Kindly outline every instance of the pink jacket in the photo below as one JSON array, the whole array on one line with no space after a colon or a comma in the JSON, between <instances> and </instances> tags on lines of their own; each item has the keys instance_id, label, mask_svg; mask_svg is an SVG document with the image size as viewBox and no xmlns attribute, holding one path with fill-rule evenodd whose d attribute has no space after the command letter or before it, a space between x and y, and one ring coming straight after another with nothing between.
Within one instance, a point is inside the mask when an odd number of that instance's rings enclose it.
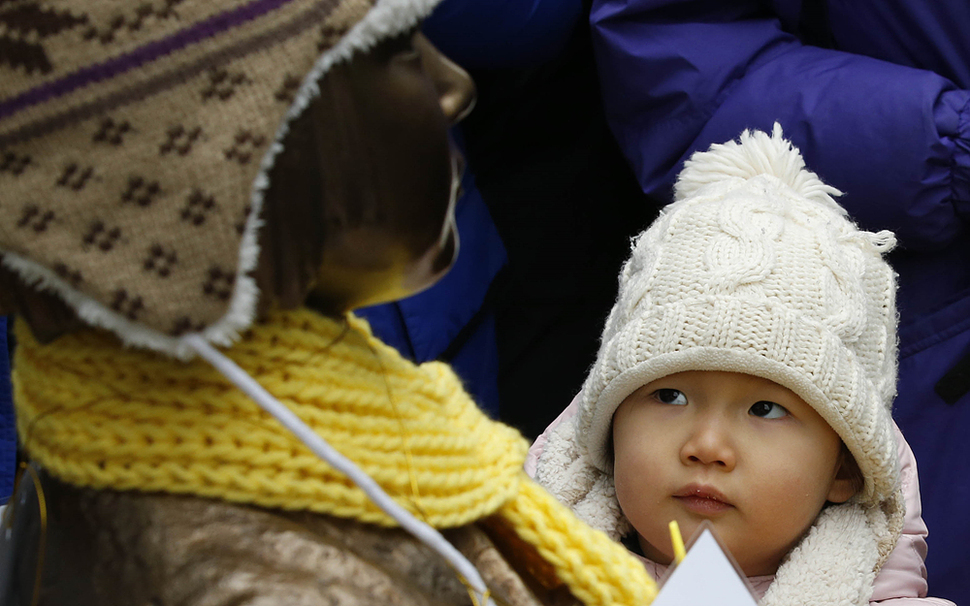
<instances>
[{"instance_id":1,"label":"pink jacket","mask_svg":"<svg viewBox=\"0 0 970 606\"><path fill-rule=\"evenodd\" d=\"M901 481L906 503L906 513L902 535L886 563L875 579L873 594L869 604L889 606L954 606L953 602L943 599L927 597L926 567L924 562L927 551L926 538L929 532L922 519L917 468L914 453L896 427L901 473ZM537 463L542 454L548 433L562 422L574 416L578 410L580 394L570 404L546 429L537 439L530 450L525 465L526 472L531 476L535 475ZM750 580L759 594L763 594L770 583L763 576ZM655 575L661 572L657 566L648 566L648 571Z\"/></svg>"}]
</instances>

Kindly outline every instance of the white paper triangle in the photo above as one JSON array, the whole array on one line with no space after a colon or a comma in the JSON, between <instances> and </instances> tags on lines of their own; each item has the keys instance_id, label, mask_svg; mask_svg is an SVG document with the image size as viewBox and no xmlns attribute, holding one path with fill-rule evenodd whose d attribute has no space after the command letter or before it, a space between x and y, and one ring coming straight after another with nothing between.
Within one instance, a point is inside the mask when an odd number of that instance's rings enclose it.
<instances>
[{"instance_id":1,"label":"white paper triangle","mask_svg":"<svg viewBox=\"0 0 970 606\"><path fill-rule=\"evenodd\" d=\"M684 558L667 577L658 595L652 604L656 606L757 606L757 602L746 581L739 572L730 558L723 550L706 522L698 531L689 550Z\"/></svg>"}]
</instances>

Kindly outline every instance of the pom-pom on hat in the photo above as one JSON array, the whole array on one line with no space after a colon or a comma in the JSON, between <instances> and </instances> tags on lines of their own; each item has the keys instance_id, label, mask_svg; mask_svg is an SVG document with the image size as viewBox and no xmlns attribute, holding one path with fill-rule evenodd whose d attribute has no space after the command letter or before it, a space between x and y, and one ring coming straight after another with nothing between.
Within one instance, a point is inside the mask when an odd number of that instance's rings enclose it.
<instances>
[{"instance_id":1,"label":"pom-pom on hat","mask_svg":"<svg viewBox=\"0 0 970 606\"><path fill-rule=\"evenodd\" d=\"M841 194L806 169L800 153L784 139L777 123L772 134L748 131L739 139L693 155L680 175L675 188L675 200L636 241L621 274L618 299L608 319L595 364L585 383L577 437L593 464L606 472L611 466L608 437L616 407L637 388L663 376L688 370L734 371L760 376L790 389L811 405L839 434L861 468L866 482L858 501L874 505L897 491L897 450L890 412L896 381L895 273L881 256L896 243L892 232L872 233L858 230L832 196Z\"/></svg>"}]
</instances>

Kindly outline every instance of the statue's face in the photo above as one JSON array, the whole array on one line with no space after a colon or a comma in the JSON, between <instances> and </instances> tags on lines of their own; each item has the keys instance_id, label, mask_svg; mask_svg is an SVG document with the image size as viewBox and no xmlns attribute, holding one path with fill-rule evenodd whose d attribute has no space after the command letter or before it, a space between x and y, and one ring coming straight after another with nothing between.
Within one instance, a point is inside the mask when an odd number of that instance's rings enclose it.
<instances>
[{"instance_id":1,"label":"statue's face","mask_svg":"<svg viewBox=\"0 0 970 606\"><path fill-rule=\"evenodd\" d=\"M450 144L448 130L470 110L476 94L470 76L435 49L419 32L392 38L328 72L321 85L321 98L311 106L319 154L323 197L324 249L314 291L326 311L338 312L405 297L430 286L448 270L457 254L458 241L453 214L462 161Z\"/></svg>"}]
</instances>

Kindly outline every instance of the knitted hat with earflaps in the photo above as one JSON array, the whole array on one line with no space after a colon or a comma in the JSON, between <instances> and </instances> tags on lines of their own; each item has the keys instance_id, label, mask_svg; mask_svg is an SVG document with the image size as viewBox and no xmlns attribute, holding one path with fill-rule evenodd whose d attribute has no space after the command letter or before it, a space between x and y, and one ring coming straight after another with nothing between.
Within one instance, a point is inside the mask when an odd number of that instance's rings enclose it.
<instances>
[{"instance_id":1,"label":"knitted hat with earflaps","mask_svg":"<svg viewBox=\"0 0 970 606\"><path fill-rule=\"evenodd\" d=\"M227 345L252 322L258 293L251 272L257 264L259 216L269 172L291 121L303 111L316 93L319 79L333 64L388 37L412 29L440 0L34 0L0 4L0 153L0 254L3 264L29 283L59 294L84 322L116 332L125 342L175 355L190 356L179 336L196 333L212 343Z\"/></svg>"},{"instance_id":2,"label":"knitted hat with earflaps","mask_svg":"<svg viewBox=\"0 0 970 606\"><path fill-rule=\"evenodd\" d=\"M812 529L781 566L764 604L867 604L872 579L898 540L905 511L899 486L898 457L890 411L896 384L895 274L882 257L896 242L891 232L861 232L831 196L840 194L806 169L800 153L784 139L777 123L772 135L747 131L739 139L692 156L676 183L675 200L634 243L632 254L621 272L618 299L606 322L597 359L584 385L581 407L574 421L562 424L551 434L537 468L536 478L592 524L617 538L630 531L614 495L609 437L614 413L623 400L641 386L668 375L689 370L731 371L755 375L785 386L811 405L841 437L863 472L864 488L846 504L825 508Z\"/></svg>"}]
</instances>

